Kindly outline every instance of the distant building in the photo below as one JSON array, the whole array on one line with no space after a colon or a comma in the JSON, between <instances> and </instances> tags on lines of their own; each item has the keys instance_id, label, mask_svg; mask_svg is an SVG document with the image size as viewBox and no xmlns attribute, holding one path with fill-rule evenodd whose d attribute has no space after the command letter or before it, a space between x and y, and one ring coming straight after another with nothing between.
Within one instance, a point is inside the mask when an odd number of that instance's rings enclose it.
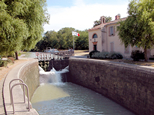
<instances>
[{"instance_id":1,"label":"distant building","mask_svg":"<svg viewBox=\"0 0 154 115\"><path fill-rule=\"evenodd\" d=\"M118 27L117 23L122 20L123 21L127 19L125 18L120 18L120 14L119 14L115 16L115 20L113 21L107 22L106 24L105 19L105 17L104 16L100 17L101 24L92 28L88 30L89 38L89 52L93 50L103 51L112 52L117 52L121 53L124 57L130 57L132 50L138 49L137 47L133 47L129 46L126 48L125 48L124 44L122 44L119 38L117 30L117 25ZM153 55L154 55L154 49L148 51L148 56ZM139 49L142 50L143 52L143 49Z\"/></svg>"}]
</instances>

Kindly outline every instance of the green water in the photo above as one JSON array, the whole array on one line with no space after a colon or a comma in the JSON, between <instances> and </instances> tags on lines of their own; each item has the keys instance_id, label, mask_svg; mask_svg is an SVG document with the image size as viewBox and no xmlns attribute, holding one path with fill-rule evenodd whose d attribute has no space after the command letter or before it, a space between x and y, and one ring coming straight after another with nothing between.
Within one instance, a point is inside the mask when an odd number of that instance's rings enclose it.
<instances>
[{"instance_id":1,"label":"green water","mask_svg":"<svg viewBox=\"0 0 154 115\"><path fill-rule=\"evenodd\" d=\"M78 85L71 83L64 83L62 84L45 84L40 86L36 91L31 101L33 106L38 112L41 115L134 115L134 114L118 104L99 94L93 91Z\"/></svg>"}]
</instances>

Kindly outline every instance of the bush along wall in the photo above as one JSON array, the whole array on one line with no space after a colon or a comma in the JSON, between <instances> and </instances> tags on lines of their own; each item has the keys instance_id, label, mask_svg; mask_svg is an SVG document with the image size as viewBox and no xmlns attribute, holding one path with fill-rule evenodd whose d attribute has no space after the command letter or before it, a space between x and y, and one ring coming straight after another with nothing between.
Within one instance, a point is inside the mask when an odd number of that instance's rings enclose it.
<instances>
[{"instance_id":1,"label":"bush along wall","mask_svg":"<svg viewBox=\"0 0 154 115\"><path fill-rule=\"evenodd\" d=\"M91 58L98 59L123 59L123 58L122 54L115 52L96 52L92 54L91 57Z\"/></svg>"},{"instance_id":2,"label":"bush along wall","mask_svg":"<svg viewBox=\"0 0 154 115\"><path fill-rule=\"evenodd\" d=\"M139 61L140 59L144 59L144 52L137 50L133 50L131 53L131 58L135 61Z\"/></svg>"}]
</instances>

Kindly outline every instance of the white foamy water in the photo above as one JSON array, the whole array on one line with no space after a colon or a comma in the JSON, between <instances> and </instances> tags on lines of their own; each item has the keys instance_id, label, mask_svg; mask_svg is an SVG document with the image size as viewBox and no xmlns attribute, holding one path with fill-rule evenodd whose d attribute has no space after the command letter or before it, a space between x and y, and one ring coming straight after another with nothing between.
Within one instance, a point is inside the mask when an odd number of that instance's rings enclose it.
<instances>
[{"instance_id":1,"label":"white foamy water","mask_svg":"<svg viewBox=\"0 0 154 115\"><path fill-rule=\"evenodd\" d=\"M60 85L65 84L62 82L62 78L61 74L64 73L68 72L68 68L70 68L68 66L65 68L59 71L56 71L53 67L49 72L45 72L39 65L40 82L41 86L43 83L50 83Z\"/></svg>"}]
</instances>

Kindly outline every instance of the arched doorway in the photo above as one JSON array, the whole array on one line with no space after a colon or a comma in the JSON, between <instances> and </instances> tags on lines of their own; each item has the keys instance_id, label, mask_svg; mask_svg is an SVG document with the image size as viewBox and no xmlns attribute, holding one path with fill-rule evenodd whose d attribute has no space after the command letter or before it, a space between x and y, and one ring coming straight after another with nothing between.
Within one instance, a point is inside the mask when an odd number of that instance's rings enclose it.
<instances>
[{"instance_id":1,"label":"arched doorway","mask_svg":"<svg viewBox=\"0 0 154 115\"><path fill-rule=\"evenodd\" d=\"M92 38L94 39L93 46L93 50L96 51L97 49L97 40L96 39L98 38L97 34L93 34Z\"/></svg>"}]
</instances>

